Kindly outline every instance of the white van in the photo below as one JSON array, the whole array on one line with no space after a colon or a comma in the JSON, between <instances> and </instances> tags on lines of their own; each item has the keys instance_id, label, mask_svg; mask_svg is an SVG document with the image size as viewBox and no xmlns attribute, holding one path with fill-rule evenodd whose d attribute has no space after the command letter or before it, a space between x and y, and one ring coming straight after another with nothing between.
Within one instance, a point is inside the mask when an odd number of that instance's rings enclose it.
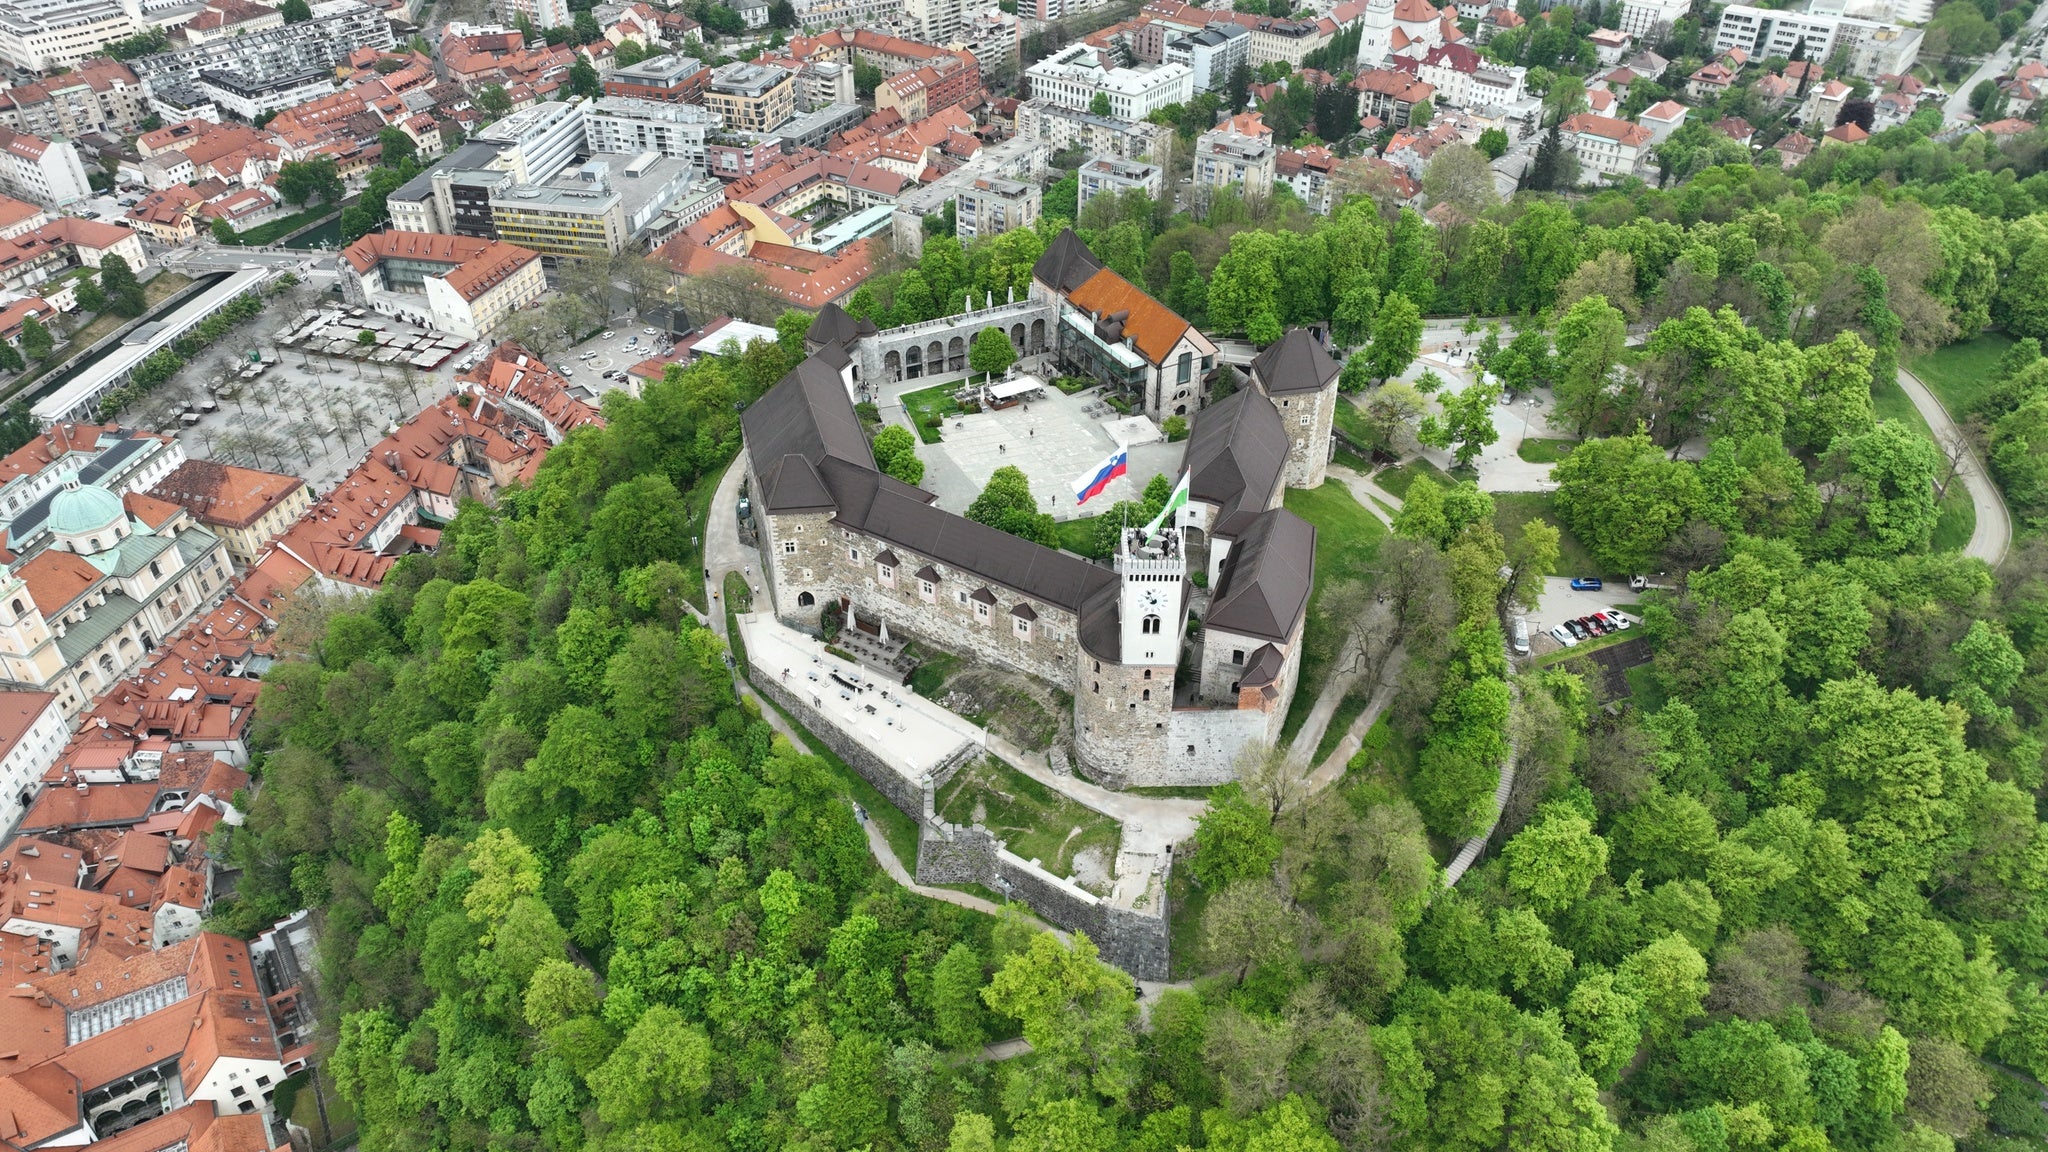
<instances>
[{"instance_id":1,"label":"white van","mask_svg":"<svg viewBox=\"0 0 2048 1152\"><path fill-rule=\"evenodd\" d=\"M1528 623L1525 617L1518 616L1513 619L1511 636L1513 652L1517 655L1526 655L1530 652Z\"/></svg>"}]
</instances>

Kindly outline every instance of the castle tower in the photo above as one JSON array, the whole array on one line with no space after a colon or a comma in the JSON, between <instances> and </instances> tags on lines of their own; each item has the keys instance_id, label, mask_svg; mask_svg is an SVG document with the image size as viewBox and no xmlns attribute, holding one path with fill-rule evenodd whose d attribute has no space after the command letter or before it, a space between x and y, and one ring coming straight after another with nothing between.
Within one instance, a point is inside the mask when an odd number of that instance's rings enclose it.
<instances>
[{"instance_id":1,"label":"castle tower","mask_svg":"<svg viewBox=\"0 0 2048 1152\"><path fill-rule=\"evenodd\" d=\"M1332 434L1336 404L1343 402L1338 394L1340 367L1309 329L1295 327L1261 353L1248 368L1253 384L1277 408L1289 443L1284 483L1290 487L1318 487L1323 481L1334 444Z\"/></svg>"},{"instance_id":2,"label":"castle tower","mask_svg":"<svg viewBox=\"0 0 2048 1152\"><path fill-rule=\"evenodd\" d=\"M1158 539L1146 544L1141 528L1126 528L1115 558L1118 632L1120 660L1086 657L1075 695L1075 751L1083 766L1098 780L1115 787L1173 783L1169 774L1176 765L1164 736L1172 717L1175 681L1185 630L1186 559L1178 526L1167 525Z\"/></svg>"},{"instance_id":3,"label":"castle tower","mask_svg":"<svg viewBox=\"0 0 2048 1152\"><path fill-rule=\"evenodd\" d=\"M1157 542L1143 544L1142 529L1125 530L1114 562L1122 581L1120 612L1124 664L1171 665L1178 661L1186 565L1179 526L1166 526Z\"/></svg>"}]
</instances>

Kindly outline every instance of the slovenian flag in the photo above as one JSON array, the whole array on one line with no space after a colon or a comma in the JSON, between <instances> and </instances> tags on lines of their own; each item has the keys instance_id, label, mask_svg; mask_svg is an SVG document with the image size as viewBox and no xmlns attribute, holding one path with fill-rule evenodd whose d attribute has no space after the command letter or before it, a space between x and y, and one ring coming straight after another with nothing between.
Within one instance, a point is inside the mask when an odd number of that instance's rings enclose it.
<instances>
[{"instance_id":1,"label":"slovenian flag","mask_svg":"<svg viewBox=\"0 0 2048 1152\"><path fill-rule=\"evenodd\" d=\"M1127 468L1127 448L1120 444L1113 453L1096 468L1082 475L1075 483L1075 489L1077 504L1084 504L1091 498L1101 493L1111 481L1126 474Z\"/></svg>"},{"instance_id":2,"label":"slovenian flag","mask_svg":"<svg viewBox=\"0 0 2048 1152\"><path fill-rule=\"evenodd\" d=\"M1190 475L1185 471L1160 512L1144 529L1145 537L1148 542L1157 538L1162 528L1176 512L1188 504Z\"/></svg>"}]
</instances>

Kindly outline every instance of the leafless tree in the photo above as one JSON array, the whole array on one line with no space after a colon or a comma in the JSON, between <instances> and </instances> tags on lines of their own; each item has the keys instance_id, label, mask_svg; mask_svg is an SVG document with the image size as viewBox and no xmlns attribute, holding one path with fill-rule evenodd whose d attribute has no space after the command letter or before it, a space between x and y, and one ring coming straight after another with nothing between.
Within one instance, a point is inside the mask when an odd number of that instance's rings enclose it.
<instances>
[{"instance_id":1,"label":"leafless tree","mask_svg":"<svg viewBox=\"0 0 2048 1152\"><path fill-rule=\"evenodd\" d=\"M1950 487L1984 434L1981 417L1971 416L1962 425L1949 428L1938 434L1938 443L1943 459L1937 473L1935 492L1937 503L1945 498Z\"/></svg>"}]
</instances>

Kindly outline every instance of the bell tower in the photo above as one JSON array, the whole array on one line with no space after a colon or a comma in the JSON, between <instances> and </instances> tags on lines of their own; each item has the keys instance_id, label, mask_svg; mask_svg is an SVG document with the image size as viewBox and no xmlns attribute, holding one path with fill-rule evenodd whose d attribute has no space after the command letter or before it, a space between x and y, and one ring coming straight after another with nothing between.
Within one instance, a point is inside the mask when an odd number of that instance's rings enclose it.
<instances>
[{"instance_id":1,"label":"bell tower","mask_svg":"<svg viewBox=\"0 0 2048 1152\"><path fill-rule=\"evenodd\" d=\"M1391 51L1395 4L1394 0L1369 0L1362 21L1362 31L1356 63L1361 70L1377 69L1383 66Z\"/></svg>"},{"instance_id":2,"label":"bell tower","mask_svg":"<svg viewBox=\"0 0 2048 1152\"><path fill-rule=\"evenodd\" d=\"M1186 563L1179 526L1171 524L1163 526L1159 536L1148 539L1142 529L1123 529L1114 565L1122 580L1121 598L1122 664L1131 665L1175 666L1179 660Z\"/></svg>"}]
</instances>

